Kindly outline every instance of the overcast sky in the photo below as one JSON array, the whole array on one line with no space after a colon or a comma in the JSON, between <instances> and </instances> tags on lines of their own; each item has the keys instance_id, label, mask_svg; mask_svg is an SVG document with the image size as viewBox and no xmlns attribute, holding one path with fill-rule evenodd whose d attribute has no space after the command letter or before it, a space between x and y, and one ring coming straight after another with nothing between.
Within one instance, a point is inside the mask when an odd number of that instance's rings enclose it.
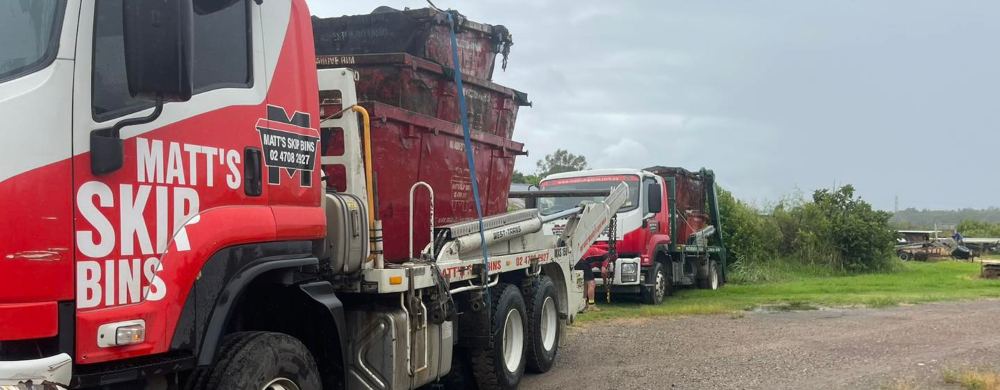
<instances>
[{"instance_id":1,"label":"overcast sky","mask_svg":"<svg viewBox=\"0 0 1000 390\"><path fill-rule=\"evenodd\" d=\"M892 211L897 194L900 208L950 208L1000 206L998 167L1000 112L1000 1L748 1L435 0L436 6L456 9L477 22L506 25L515 37L506 73L498 68L493 81L528 93L534 107L521 109L514 135L531 153L515 162L518 171L534 173L536 160L560 147L586 156L591 168L671 166L714 168L721 184L741 198L763 203L790 193L852 182L861 196L880 208ZM314 14L325 17L371 12L376 3L308 0ZM423 0L387 0L381 3L397 8L426 6Z\"/></svg>"}]
</instances>

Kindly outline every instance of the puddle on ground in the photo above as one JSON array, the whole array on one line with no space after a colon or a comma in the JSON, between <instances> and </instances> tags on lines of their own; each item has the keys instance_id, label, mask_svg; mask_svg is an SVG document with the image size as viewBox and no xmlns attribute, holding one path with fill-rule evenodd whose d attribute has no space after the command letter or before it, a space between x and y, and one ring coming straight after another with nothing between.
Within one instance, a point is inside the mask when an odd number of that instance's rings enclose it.
<instances>
[{"instance_id":1,"label":"puddle on ground","mask_svg":"<svg viewBox=\"0 0 1000 390\"><path fill-rule=\"evenodd\" d=\"M788 303L767 305L760 305L746 309L746 311L757 313L775 313L797 311L805 311L822 310L823 307L807 303L797 302Z\"/></svg>"}]
</instances>

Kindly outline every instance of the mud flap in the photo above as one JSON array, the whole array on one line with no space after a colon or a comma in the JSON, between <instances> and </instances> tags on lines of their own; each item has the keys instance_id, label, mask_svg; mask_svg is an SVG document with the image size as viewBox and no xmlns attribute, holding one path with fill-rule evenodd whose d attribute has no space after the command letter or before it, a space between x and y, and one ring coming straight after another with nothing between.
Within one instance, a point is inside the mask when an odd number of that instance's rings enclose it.
<instances>
[{"instance_id":1,"label":"mud flap","mask_svg":"<svg viewBox=\"0 0 1000 390\"><path fill-rule=\"evenodd\" d=\"M457 346L463 348L475 348L484 349L493 347L492 333L490 328L490 312L484 302L484 296L482 291L474 291L469 293L469 299L460 299L456 300L459 313L457 324Z\"/></svg>"}]
</instances>

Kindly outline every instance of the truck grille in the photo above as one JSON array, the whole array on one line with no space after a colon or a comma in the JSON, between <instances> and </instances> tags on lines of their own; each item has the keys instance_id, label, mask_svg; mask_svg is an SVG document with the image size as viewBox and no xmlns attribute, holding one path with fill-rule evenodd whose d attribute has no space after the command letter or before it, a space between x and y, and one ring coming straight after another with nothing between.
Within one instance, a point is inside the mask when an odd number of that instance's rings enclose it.
<instances>
[{"instance_id":1,"label":"truck grille","mask_svg":"<svg viewBox=\"0 0 1000 390\"><path fill-rule=\"evenodd\" d=\"M58 354L58 337L52 337L50 338L23 340L0 341L0 361L9 361L37 359Z\"/></svg>"}]
</instances>

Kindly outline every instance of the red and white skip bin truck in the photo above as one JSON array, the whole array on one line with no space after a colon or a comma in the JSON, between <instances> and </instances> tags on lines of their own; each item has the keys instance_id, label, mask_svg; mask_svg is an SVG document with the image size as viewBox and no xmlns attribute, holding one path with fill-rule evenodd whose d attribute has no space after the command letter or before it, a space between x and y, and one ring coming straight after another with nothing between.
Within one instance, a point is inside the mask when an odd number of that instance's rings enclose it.
<instances>
[{"instance_id":1,"label":"red and white skip bin truck","mask_svg":"<svg viewBox=\"0 0 1000 390\"><path fill-rule=\"evenodd\" d=\"M10 45L0 50L0 134L0 287L0 388L312 389L413 389L436 382L490 389L517 389L524 371L546 372L554 362L563 328L582 307L582 273L572 267L629 197L627 185L610 186L610 194L545 216L533 208L509 213L495 207L506 198L514 158L523 146L512 141L513 115L526 96L491 82L492 60L510 34L503 28L470 22L457 13L434 10L382 11L337 24L311 18L304 0L38 0L4 3L0 33ZM429 41L416 52L377 54L343 51L349 40L389 36L369 32L401 26ZM542 226L557 219L568 219L560 236L545 234ZM419 90L402 81L423 80ZM459 66L479 66L466 75Z\"/></svg>"},{"instance_id":2,"label":"red and white skip bin truck","mask_svg":"<svg viewBox=\"0 0 1000 390\"><path fill-rule=\"evenodd\" d=\"M707 289L719 289L726 281L726 255L717 198L714 172L706 168L694 173L683 168L657 166L644 169L598 169L549 175L540 184L541 194L548 192L607 190L623 182L629 187L629 198L618 211L612 228L603 230L591 249L588 267L594 274L597 285L616 294L640 294L647 304L659 304L678 286L694 286ZM595 197L565 196L545 198L540 194L536 204L542 215L554 214L585 201L599 199ZM561 234L567 224L556 219L545 226L548 234Z\"/></svg>"}]
</instances>

